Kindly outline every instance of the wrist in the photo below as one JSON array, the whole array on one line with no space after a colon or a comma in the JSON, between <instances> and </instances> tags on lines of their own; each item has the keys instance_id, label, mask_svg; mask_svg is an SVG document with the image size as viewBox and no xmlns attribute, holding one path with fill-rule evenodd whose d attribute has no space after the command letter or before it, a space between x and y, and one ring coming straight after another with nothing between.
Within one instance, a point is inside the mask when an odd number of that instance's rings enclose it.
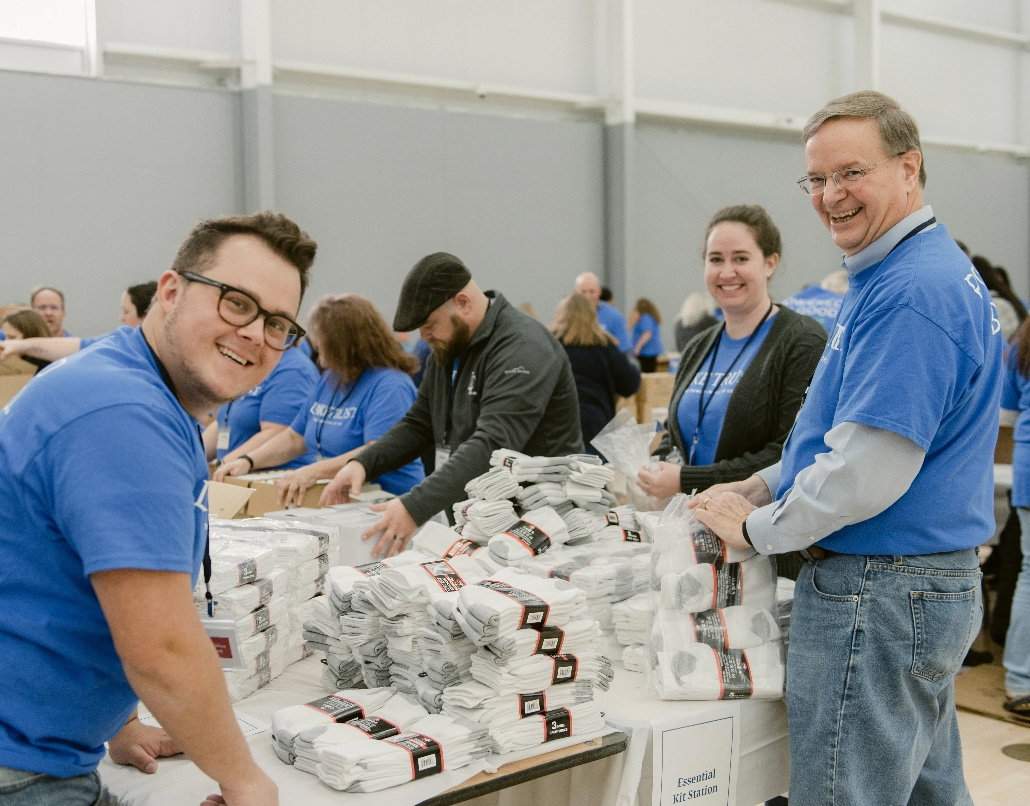
<instances>
[{"instance_id":1,"label":"wrist","mask_svg":"<svg viewBox=\"0 0 1030 806\"><path fill-rule=\"evenodd\" d=\"M239 460L246 461L249 466L246 472L249 473L253 471L255 467L254 461L249 455L245 454L236 458Z\"/></svg>"},{"instance_id":2,"label":"wrist","mask_svg":"<svg viewBox=\"0 0 1030 806\"><path fill-rule=\"evenodd\" d=\"M754 545L748 533L747 526L747 522L745 518L741 525L741 529L744 541L752 548L754 548Z\"/></svg>"}]
</instances>

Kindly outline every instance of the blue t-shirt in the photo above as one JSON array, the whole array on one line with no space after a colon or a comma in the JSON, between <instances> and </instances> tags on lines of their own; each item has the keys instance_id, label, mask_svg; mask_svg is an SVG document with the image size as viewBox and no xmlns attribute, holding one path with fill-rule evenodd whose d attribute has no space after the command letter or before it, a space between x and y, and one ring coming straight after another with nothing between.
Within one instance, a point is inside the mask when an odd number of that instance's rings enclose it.
<instances>
[{"instance_id":1,"label":"blue t-shirt","mask_svg":"<svg viewBox=\"0 0 1030 806\"><path fill-rule=\"evenodd\" d=\"M135 328L123 325L113 331L94 337L80 337L80 351L107 338L113 334L122 331L131 331Z\"/></svg>"},{"instance_id":2,"label":"blue t-shirt","mask_svg":"<svg viewBox=\"0 0 1030 806\"><path fill-rule=\"evenodd\" d=\"M631 339L633 348L645 332L651 335L642 347L639 355L643 357L652 357L664 354L659 324L651 314L642 313L639 317L633 328Z\"/></svg>"},{"instance_id":3,"label":"blue t-shirt","mask_svg":"<svg viewBox=\"0 0 1030 806\"><path fill-rule=\"evenodd\" d=\"M1005 377L1002 391L1001 408L1019 411L1013 433L1014 445L1013 452L1013 483L1011 493L1011 506L1022 507L1030 507L1030 380L1019 372L1017 351L1014 343L1009 349L1005 362Z\"/></svg>"},{"instance_id":4,"label":"blue t-shirt","mask_svg":"<svg viewBox=\"0 0 1030 806\"><path fill-rule=\"evenodd\" d=\"M141 331L125 328L88 350L50 364L0 412L0 655L3 671L3 693L0 697L0 765L66 777L92 772L105 752L103 744L121 728L138 702L127 680L88 575L112 569L141 569L187 573L194 584L203 558L207 516L195 503L204 503L208 474L197 421L182 408L164 381Z\"/></svg>"},{"instance_id":5,"label":"blue t-shirt","mask_svg":"<svg viewBox=\"0 0 1030 806\"><path fill-rule=\"evenodd\" d=\"M609 303L602 301L598 304L597 313L600 326L611 335L617 339L619 348L622 352L630 352L633 347L625 319L617 309Z\"/></svg>"},{"instance_id":6,"label":"blue t-shirt","mask_svg":"<svg viewBox=\"0 0 1030 806\"><path fill-rule=\"evenodd\" d=\"M416 398L416 389L410 377L401 371L386 366L365 370L355 382L340 386L339 376L330 370L323 372L309 399L292 424L290 429L304 437L309 450L315 452L316 458L335 457L378 439L406 414ZM420 458L370 481L378 483L388 492L401 496L424 479L424 471Z\"/></svg>"},{"instance_id":7,"label":"blue t-shirt","mask_svg":"<svg viewBox=\"0 0 1030 806\"><path fill-rule=\"evenodd\" d=\"M896 432L926 451L923 465L909 489L890 507L874 517L839 529L818 545L841 553L901 555L940 553L979 545L993 533L993 459L1002 377L1002 337L988 289L941 224L902 241L887 257L854 275L803 406L783 452L778 500L788 492L797 474L828 449L823 438L828 430L847 421Z\"/></svg>"},{"instance_id":8,"label":"blue t-shirt","mask_svg":"<svg viewBox=\"0 0 1030 806\"><path fill-rule=\"evenodd\" d=\"M767 337L776 316L771 316L761 326L749 345L747 337L732 340L723 329L720 336L702 362L690 385L685 389L677 407L677 418L683 441L690 452L698 422L699 404L703 387L707 377L707 387L704 391L703 404L705 408L692 457L683 457L687 463L696 466L713 464L729 400L744 373ZM718 347L715 364L711 366L712 353Z\"/></svg>"},{"instance_id":9,"label":"blue t-shirt","mask_svg":"<svg viewBox=\"0 0 1030 806\"><path fill-rule=\"evenodd\" d=\"M825 290L816 284L807 287L790 297L784 300L781 304L800 314L809 316L817 320L829 333L839 312L844 296Z\"/></svg>"},{"instance_id":10,"label":"blue t-shirt","mask_svg":"<svg viewBox=\"0 0 1030 806\"><path fill-rule=\"evenodd\" d=\"M219 431L229 430L228 448L217 450L217 458L221 459L260 431L262 421L290 426L306 403L319 378L319 374L313 362L297 348L285 350L276 367L263 382L232 402L219 408L217 418ZM273 469L291 469L308 465L316 461L315 454L309 450L299 457Z\"/></svg>"}]
</instances>

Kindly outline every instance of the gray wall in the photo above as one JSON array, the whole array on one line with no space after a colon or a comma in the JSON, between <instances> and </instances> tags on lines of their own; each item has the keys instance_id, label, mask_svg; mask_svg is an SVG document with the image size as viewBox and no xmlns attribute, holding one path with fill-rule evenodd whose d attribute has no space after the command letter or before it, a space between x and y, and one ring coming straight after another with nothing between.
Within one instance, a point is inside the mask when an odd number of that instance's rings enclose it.
<instances>
[{"instance_id":1,"label":"gray wall","mask_svg":"<svg viewBox=\"0 0 1030 806\"><path fill-rule=\"evenodd\" d=\"M0 143L0 301L26 301L34 285L53 285L65 292L68 312L66 327L78 336L105 332L118 324L120 294L129 285L156 278L169 264L181 237L199 218L236 211L241 181L239 171L239 99L236 93L158 87L84 79L0 72L0 102L3 110Z\"/></svg>"},{"instance_id":2,"label":"gray wall","mask_svg":"<svg viewBox=\"0 0 1030 806\"><path fill-rule=\"evenodd\" d=\"M540 319L549 323L558 299L571 290L575 274L603 267L601 123L518 119L466 114L438 109L421 109L276 95L275 102L276 201L278 208L304 225L320 245L308 304L322 293L349 291L370 297L391 322L402 277L421 256L436 251L451 251L464 261L481 287L500 289L512 303L532 302Z\"/></svg>"}]
</instances>

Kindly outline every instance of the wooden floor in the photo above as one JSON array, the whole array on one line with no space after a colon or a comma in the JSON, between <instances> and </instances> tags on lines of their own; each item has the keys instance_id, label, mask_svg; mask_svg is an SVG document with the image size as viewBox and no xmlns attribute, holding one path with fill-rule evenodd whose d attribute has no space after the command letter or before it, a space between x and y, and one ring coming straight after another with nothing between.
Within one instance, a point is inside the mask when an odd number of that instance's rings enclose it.
<instances>
[{"instance_id":1,"label":"wooden floor","mask_svg":"<svg viewBox=\"0 0 1030 806\"><path fill-rule=\"evenodd\" d=\"M1030 761L1019 761L1008 757L1002 752L1003 748L1014 745L1025 745L1030 752L1030 727L1024 727L960 710L958 718L963 747L965 777L975 806L1024 806L1030 802Z\"/></svg>"}]
</instances>

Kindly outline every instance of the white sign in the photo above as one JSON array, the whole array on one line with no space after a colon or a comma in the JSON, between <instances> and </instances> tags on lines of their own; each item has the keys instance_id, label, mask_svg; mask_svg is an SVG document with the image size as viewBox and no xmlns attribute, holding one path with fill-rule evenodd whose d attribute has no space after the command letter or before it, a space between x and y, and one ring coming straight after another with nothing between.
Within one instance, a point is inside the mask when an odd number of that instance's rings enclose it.
<instances>
[{"instance_id":1,"label":"white sign","mask_svg":"<svg viewBox=\"0 0 1030 806\"><path fill-rule=\"evenodd\" d=\"M733 709L727 714L724 706L719 714L701 712L685 725L683 720L655 722L653 731L653 777L652 806L671 806L675 804L690 804L694 806L734 806L737 768L739 763L740 721L739 704L733 702Z\"/></svg>"}]
</instances>

